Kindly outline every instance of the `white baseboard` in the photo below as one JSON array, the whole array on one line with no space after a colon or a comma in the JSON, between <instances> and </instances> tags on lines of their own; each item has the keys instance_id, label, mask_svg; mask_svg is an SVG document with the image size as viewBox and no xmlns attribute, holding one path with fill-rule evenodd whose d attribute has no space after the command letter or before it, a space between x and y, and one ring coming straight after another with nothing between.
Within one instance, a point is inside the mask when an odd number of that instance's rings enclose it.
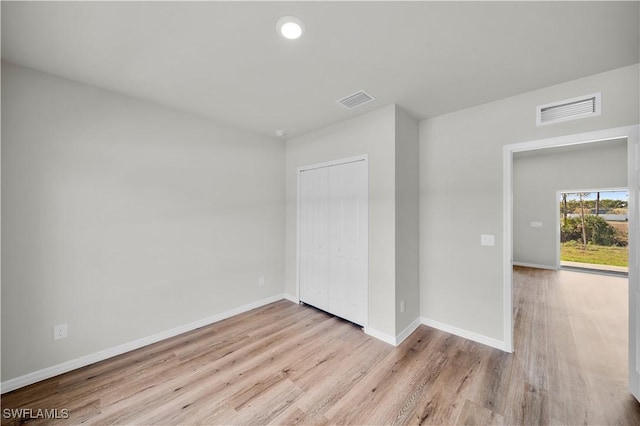
<instances>
[{"instance_id":1,"label":"white baseboard","mask_svg":"<svg viewBox=\"0 0 640 426\"><path fill-rule=\"evenodd\" d=\"M526 267L540 269L555 270L559 269L555 266L537 264L521 262L512 262L513 265L516 266Z\"/></svg>"},{"instance_id":2,"label":"white baseboard","mask_svg":"<svg viewBox=\"0 0 640 426\"><path fill-rule=\"evenodd\" d=\"M296 296L291 295L287 293L284 294L284 299L286 299L294 303L299 304L300 302L299 298Z\"/></svg>"},{"instance_id":3,"label":"white baseboard","mask_svg":"<svg viewBox=\"0 0 640 426\"><path fill-rule=\"evenodd\" d=\"M123 344L84 356L56 365L32 372L16 378L5 381L0 384L0 393L5 393L64 373L79 368L161 341L231 317L268 304L287 298L284 294L273 296L254 302L181 326L164 331Z\"/></svg>"},{"instance_id":4,"label":"white baseboard","mask_svg":"<svg viewBox=\"0 0 640 426\"><path fill-rule=\"evenodd\" d=\"M375 338L391 345L396 346L396 340L395 336L390 335L372 328L370 327L365 327L364 330L365 333Z\"/></svg>"},{"instance_id":5,"label":"white baseboard","mask_svg":"<svg viewBox=\"0 0 640 426\"><path fill-rule=\"evenodd\" d=\"M429 326L448 333L462 337L466 339L492 347L507 352L504 341L499 340L473 332L443 323L423 317L421 317L421 323L425 325Z\"/></svg>"},{"instance_id":6,"label":"white baseboard","mask_svg":"<svg viewBox=\"0 0 640 426\"><path fill-rule=\"evenodd\" d=\"M394 346L398 346L414 331L422 324L419 317L407 327L400 333L396 336L393 336L372 328L370 327L365 327L365 333L377 339L385 342Z\"/></svg>"},{"instance_id":7,"label":"white baseboard","mask_svg":"<svg viewBox=\"0 0 640 426\"><path fill-rule=\"evenodd\" d=\"M5 393L67 372L76 369L164 340L231 317L268 304L284 299L299 303L298 298L288 294L281 294L260 300L181 326L164 331L123 344L84 356L11 379L0 383L0 393ZM503 341L498 340L423 317L414 321L400 333L396 337L369 327L365 327L365 333L377 339L392 345L397 346L422 324L501 350L505 350Z\"/></svg>"},{"instance_id":8,"label":"white baseboard","mask_svg":"<svg viewBox=\"0 0 640 426\"><path fill-rule=\"evenodd\" d=\"M396 346L400 345L403 341L415 331L421 324L421 319L417 317L414 321L401 332L397 335L395 339L396 343Z\"/></svg>"}]
</instances>

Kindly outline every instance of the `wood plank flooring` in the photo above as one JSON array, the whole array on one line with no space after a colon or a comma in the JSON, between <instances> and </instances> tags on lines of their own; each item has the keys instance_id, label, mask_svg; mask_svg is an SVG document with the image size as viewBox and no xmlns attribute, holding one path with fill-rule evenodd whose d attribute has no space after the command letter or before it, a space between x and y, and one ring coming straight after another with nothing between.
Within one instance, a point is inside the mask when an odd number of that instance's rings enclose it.
<instances>
[{"instance_id":1,"label":"wood plank flooring","mask_svg":"<svg viewBox=\"0 0 640 426\"><path fill-rule=\"evenodd\" d=\"M397 349L368 336L356 326L309 307L281 301L174 338L2 395L2 409L19 408L69 410L69 419L28 421L34 424L302 424L640 424L640 404L627 392L627 279L572 272L514 268L515 354L508 354L422 325ZM20 419L3 419L2 424L20 424Z\"/></svg>"}]
</instances>

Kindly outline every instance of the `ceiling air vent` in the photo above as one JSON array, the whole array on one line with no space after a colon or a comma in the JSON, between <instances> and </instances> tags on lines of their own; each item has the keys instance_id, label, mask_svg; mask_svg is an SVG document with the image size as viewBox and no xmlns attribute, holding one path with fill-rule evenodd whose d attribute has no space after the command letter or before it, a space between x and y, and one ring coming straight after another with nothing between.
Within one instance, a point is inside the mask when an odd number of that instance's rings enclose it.
<instances>
[{"instance_id":1,"label":"ceiling air vent","mask_svg":"<svg viewBox=\"0 0 640 426\"><path fill-rule=\"evenodd\" d=\"M601 113L601 93L597 93L543 105L537 107L537 126L577 119L600 115Z\"/></svg>"},{"instance_id":2,"label":"ceiling air vent","mask_svg":"<svg viewBox=\"0 0 640 426\"><path fill-rule=\"evenodd\" d=\"M368 102L375 100L375 98L362 90L347 96L337 101L339 104L348 109L352 109L360 106Z\"/></svg>"}]
</instances>

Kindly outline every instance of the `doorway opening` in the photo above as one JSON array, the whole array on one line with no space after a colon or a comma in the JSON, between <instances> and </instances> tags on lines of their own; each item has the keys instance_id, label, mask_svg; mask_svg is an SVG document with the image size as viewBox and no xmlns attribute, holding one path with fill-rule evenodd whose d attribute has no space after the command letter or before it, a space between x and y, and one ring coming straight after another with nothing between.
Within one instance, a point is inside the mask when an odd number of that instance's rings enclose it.
<instances>
[{"instance_id":1,"label":"doorway opening","mask_svg":"<svg viewBox=\"0 0 640 426\"><path fill-rule=\"evenodd\" d=\"M514 153L557 147L566 147L625 138L627 142L627 186L629 195L628 206L629 239L628 304L628 367L629 389L636 399L640 401L640 252L638 248L638 234L640 230L640 207L639 203L640 193L640 126L636 125L625 127L608 129L547 139L536 140L503 146L503 229L504 235L503 260L503 285L504 351L514 352L513 267L513 165Z\"/></svg>"},{"instance_id":2,"label":"doorway opening","mask_svg":"<svg viewBox=\"0 0 640 426\"><path fill-rule=\"evenodd\" d=\"M585 270L595 272L612 273L624 275L628 275L628 267L629 221L628 217L629 195L627 188L603 189L563 191L558 191L559 213L559 263L562 268Z\"/></svg>"}]
</instances>

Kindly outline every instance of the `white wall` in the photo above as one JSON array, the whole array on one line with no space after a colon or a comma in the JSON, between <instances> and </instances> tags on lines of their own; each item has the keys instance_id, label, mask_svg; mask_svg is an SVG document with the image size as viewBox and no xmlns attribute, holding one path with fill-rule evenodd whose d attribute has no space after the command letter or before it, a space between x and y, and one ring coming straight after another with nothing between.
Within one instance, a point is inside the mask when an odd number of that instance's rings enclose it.
<instances>
[{"instance_id":1,"label":"white wall","mask_svg":"<svg viewBox=\"0 0 640 426\"><path fill-rule=\"evenodd\" d=\"M211 121L3 62L2 75L2 381L229 310L233 308L284 293L284 142L218 125ZM52 326L67 322L69 338L53 342ZM265 276L265 286L258 287L258 276Z\"/></svg>"},{"instance_id":2,"label":"white wall","mask_svg":"<svg viewBox=\"0 0 640 426\"><path fill-rule=\"evenodd\" d=\"M362 154L369 154L370 327L392 336L410 322L416 308L411 303L411 259L405 271L397 270L399 252L410 255L411 235L418 227L397 217L413 210L410 202L413 147L397 144L414 136L409 118L392 105L289 140L285 149L279 141L224 127L204 119L9 64L2 63L2 245L2 265L2 381L284 292L296 296L296 169L300 166ZM502 339L502 147L506 144L638 123L639 66L635 65L426 120L420 123L419 165L420 215L419 228L420 316L495 339ZM536 128L534 106L598 91L603 93L603 114L598 117ZM52 342L52 325L68 322L70 338ZM496 247L480 247L480 233L496 234ZM398 315L397 296L407 296L407 316ZM258 276L266 276L266 286L257 287Z\"/></svg>"},{"instance_id":3,"label":"white wall","mask_svg":"<svg viewBox=\"0 0 640 426\"><path fill-rule=\"evenodd\" d=\"M304 166L368 153L369 168L369 327L386 334L395 336L395 177L395 104L374 111L286 141L286 293L297 298L296 264L297 188L297 168Z\"/></svg>"},{"instance_id":4,"label":"white wall","mask_svg":"<svg viewBox=\"0 0 640 426\"><path fill-rule=\"evenodd\" d=\"M626 139L581 145L563 149L546 149L513 155L513 258L515 262L552 268L557 267L558 259L557 255L559 225L558 220L559 203L556 195L558 190L580 190L606 188L625 188L627 184L627 145ZM531 222L542 222L542 227L531 227Z\"/></svg>"},{"instance_id":5,"label":"white wall","mask_svg":"<svg viewBox=\"0 0 640 426\"><path fill-rule=\"evenodd\" d=\"M502 151L503 145L638 123L639 66L634 65L531 92L426 120L420 123L420 281L421 315L426 318L497 340L503 340L502 180ZM602 92L602 116L539 127L535 125L535 106L600 91ZM480 234L492 234L496 236L496 247L483 247L479 245Z\"/></svg>"},{"instance_id":6,"label":"white wall","mask_svg":"<svg viewBox=\"0 0 640 426\"><path fill-rule=\"evenodd\" d=\"M420 317L419 294L419 171L418 155L419 129L418 122L412 118L400 108L396 108L395 174L396 180L396 314L396 336ZM401 313L400 304L403 300L405 305L405 310Z\"/></svg>"},{"instance_id":7,"label":"white wall","mask_svg":"<svg viewBox=\"0 0 640 426\"><path fill-rule=\"evenodd\" d=\"M418 123L397 105L390 105L374 111L289 140L286 144L286 191L287 195L286 222L286 293L297 299L296 277L297 169L303 166L364 154L368 154L369 164L369 312L368 331L377 336L393 342L406 327L419 319L418 239L419 235L418 194ZM405 300L405 311L400 313L400 300Z\"/></svg>"}]
</instances>

